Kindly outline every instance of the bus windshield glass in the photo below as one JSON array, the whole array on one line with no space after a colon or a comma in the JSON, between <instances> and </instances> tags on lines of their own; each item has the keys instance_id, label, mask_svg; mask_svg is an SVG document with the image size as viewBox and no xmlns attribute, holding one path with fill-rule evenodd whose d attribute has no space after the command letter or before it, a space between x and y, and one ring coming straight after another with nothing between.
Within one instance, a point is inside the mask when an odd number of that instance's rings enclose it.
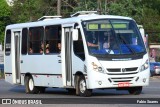
<instances>
[{"instance_id":1,"label":"bus windshield glass","mask_svg":"<svg viewBox=\"0 0 160 107\"><path fill-rule=\"evenodd\" d=\"M136 24L133 20L115 19L101 19L97 20L83 21L82 24L85 36L88 49L89 53L95 55L106 55L110 54L117 55L128 55L142 53L146 52L144 44L141 36Z\"/></svg>"}]
</instances>

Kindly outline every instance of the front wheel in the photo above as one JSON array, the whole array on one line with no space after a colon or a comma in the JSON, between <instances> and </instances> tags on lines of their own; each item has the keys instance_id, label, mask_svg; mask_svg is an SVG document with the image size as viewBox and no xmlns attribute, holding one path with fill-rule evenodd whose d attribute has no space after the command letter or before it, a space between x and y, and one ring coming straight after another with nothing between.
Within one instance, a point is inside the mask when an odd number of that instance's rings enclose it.
<instances>
[{"instance_id":1,"label":"front wheel","mask_svg":"<svg viewBox=\"0 0 160 107\"><path fill-rule=\"evenodd\" d=\"M138 87L131 87L128 89L129 93L133 95L137 95L141 94L142 90L142 86Z\"/></svg>"},{"instance_id":2,"label":"front wheel","mask_svg":"<svg viewBox=\"0 0 160 107\"><path fill-rule=\"evenodd\" d=\"M76 80L77 78L76 90L76 94L82 96L87 97L91 96L92 92L92 90L91 89L87 89L86 82L84 76L77 76Z\"/></svg>"}]
</instances>

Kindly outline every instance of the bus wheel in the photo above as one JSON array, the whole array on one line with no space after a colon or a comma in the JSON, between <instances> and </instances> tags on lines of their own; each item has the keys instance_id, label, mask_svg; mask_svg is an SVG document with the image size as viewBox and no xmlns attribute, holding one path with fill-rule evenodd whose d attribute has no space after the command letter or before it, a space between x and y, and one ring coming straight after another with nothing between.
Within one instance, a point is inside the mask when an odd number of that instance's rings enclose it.
<instances>
[{"instance_id":1,"label":"bus wheel","mask_svg":"<svg viewBox=\"0 0 160 107\"><path fill-rule=\"evenodd\" d=\"M141 94L142 90L142 86L138 87L131 87L128 89L129 93L133 95L137 95Z\"/></svg>"},{"instance_id":2,"label":"bus wheel","mask_svg":"<svg viewBox=\"0 0 160 107\"><path fill-rule=\"evenodd\" d=\"M34 87L34 82L32 77L31 76L27 76L25 80L25 83L26 93L31 94L35 94L39 92L37 87L35 85Z\"/></svg>"},{"instance_id":3,"label":"bus wheel","mask_svg":"<svg viewBox=\"0 0 160 107\"><path fill-rule=\"evenodd\" d=\"M77 76L77 82L76 86L77 84L76 89L76 94L82 96L87 97L91 96L92 92L92 90L88 89L87 90L86 82L84 76Z\"/></svg>"}]
</instances>

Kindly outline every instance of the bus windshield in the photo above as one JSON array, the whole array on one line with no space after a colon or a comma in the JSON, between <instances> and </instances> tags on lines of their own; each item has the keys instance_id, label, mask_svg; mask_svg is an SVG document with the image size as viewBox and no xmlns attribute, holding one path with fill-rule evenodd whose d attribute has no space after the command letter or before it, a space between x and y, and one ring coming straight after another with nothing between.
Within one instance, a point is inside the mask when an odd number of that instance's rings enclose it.
<instances>
[{"instance_id":1,"label":"bus windshield","mask_svg":"<svg viewBox=\"0 0 160 107\"><path fill-rule=\"evenodd\" d=\"M147 52L145 50L145 47L142 38L138 29L135 22L133 20L115 19L99 19L97 20L83 21L82 24L85 36L88 49L89 53L95 55L106 55L110 54L117 55L127 55L141 53Z\"/></svg>"}]
</instances>

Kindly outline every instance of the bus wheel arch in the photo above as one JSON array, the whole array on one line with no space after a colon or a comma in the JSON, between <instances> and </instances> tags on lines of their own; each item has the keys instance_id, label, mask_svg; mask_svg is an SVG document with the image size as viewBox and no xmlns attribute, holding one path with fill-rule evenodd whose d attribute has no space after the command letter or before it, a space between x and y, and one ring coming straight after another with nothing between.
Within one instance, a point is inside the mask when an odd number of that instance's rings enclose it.
<instances>
[{"instance_id":1,"label":"bus wheel arch","mask_svg":"<svg viewBox=\"0 0 160 107\"><path fill-rule=\"evenodd\" d=\"M86 85L85 75L84 77L83 73L79 72L77 72L75 76L75 85L76 91L76 95L81 95L79 96L87 97L91 96L92 92L92 90L91 89L87 89L87 83Z\"/></svg>"},{"instance_id":2,"label":"bus wheel arch","mask_svg":"<svg viewBox=\"0 0 160 107\"><path fill-rule=\"evenodd\" d=\"M37 87L35 86L33 78L31 74L27 73L25 76L25 89L26 93L31 94L35 94L39 92Z\"/></svg>"},{"instance_id":3,"label":"bus wheel arch","mask_svg":"<svg viewBox=\"0 0 160 107\"><path fill-rule=\"evenodd\" d=\"M27 76L30 77L28 76L32 77L33 76L29 73L26 73L24 79L24 84L26 81Z\"/></svg>"}]
</instances>

